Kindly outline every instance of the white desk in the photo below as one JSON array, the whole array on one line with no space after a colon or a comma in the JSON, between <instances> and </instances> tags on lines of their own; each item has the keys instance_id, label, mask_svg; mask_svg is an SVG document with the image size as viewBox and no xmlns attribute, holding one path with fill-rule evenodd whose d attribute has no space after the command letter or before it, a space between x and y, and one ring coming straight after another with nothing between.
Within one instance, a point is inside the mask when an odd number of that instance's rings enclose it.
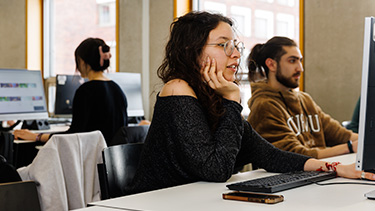
<instances>
[{"instance_id":1,"label":"white desk","mask_svg":"<svg viewBox=\"0 0 375 211\"><path fill-rule=\"evenodd\" d=\"M375 200L370 200L363 196L364 194L375 189L375 182L371 182L374 186L367 185L341 184L337 185L319 186L314 184L293 189L276 193L284 196L284 202L272 205L228 200L222 200L222 193L230 191L226 188L226 184L249 179L272 175L272 173L268 173L263 170L257 170L234 175L225 183L198 182L180 186L148 192L96 202L90 203L92 205L132 210L174 211L195 210L193 211L206 210L224 211L233 210L289 210L287 211L296 210L351 210L375 210ZM351 154L327 159L327 161L339 161L346 165L355 162L355 154ZM341 178L336 178L331 180L325 181L326 183L335 182L367 182L359 180L352 180Z\"/></svg>"},{"instance_id":2,"label":"white desk","mask_svg":"<svg viewBox=\"0 0 375 211\"><path fill-rule=\"evenodd\" d=\"M68 130L70 126L64 125L50 125L50 129L46 130L30 130L31 132L39 134L38 133L52 134L51 133L63 132ZM26 143L35 142L35 140L14 140L14 143ZM12 133L14 132L12 131L11 131Z\"/></svg>"},{"instance_id":3,"label":"white desk","mask_svg":"<svg viewBox=\"0 0 375 211\"><path fill-rule=\"evenodd\" d=\"M75 209L74 211L118 211L123 210L125 209L120 209L108 207L96 206L90 206L92 207L88 207L79 209Z\"/></svg>"},{"instance_id":4,"label":"white desk","mask_svg":"<svg viewBox=\"0 0 375 211\"><path fill-rule=\"evenodd\" d=\"M69 129L70 126L62 124L51 124L50 127L50 129L44 130L31 130L32 132L37 133L45 133L49 134L50 133L63 132Z\"/></svg>"}]
</instances>

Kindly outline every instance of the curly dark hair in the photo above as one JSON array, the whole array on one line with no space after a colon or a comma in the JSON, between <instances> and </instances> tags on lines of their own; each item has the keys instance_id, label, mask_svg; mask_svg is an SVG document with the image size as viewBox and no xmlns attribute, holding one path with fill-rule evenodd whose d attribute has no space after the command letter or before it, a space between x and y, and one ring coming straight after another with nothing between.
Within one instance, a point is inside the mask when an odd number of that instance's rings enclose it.
<instances>
[{"instance_id":1,"label":"curly dark hair","mask_svg":"<svg viewBox=\"0 0 375 211\"><path fill-rule=\"evenodd\" d=\"M108 60L104 60L103 66L100 65L100 61L99 46L102 46L102 50L104 53L110 51L110 48L102 39L98 38L87 38L79 44L75 51L75 56L76 68L78 71L79 65L79 58L83 60L86 64L89 64L92 70L97 71L102 71L106 70L109 66L110 65L110 61Z\"/></svg>"},{"instance_id":2,"label":"curly dark hair","mask_svg":"<svg viewBox=\"0 0 375 211\"><path fill-rule=\"evenodd\" d=\"M233 24L232 20L219 14L214 14L206 12L191 12L177 19L170 25L170 37L165 49L165 57L160 67L158 68L157 73L164 83L174 79L181 79L187 82L192 88L197 96L198 100L206 112L211 131L216 129L219 119L225 112L222 105L222 96L217 95L202 79L201 72L201 65L198 59L201 57L203 49L207 41L210 32L217 27L220 22L224 22L232 26Z\"/></svg>"},{"instance_id":3,"label":"curly dark hair","mask_svg":"<svg viewBox=\"0 0 375 211\"><path fill-rule=\"evenodd\" d=\"M250 81L255 81L260 78L268 78L269 69L265 63L266 59L269 58L274 59L278 63L280 59L286 52L283 48L283 46L297 46L297 44L292 40L286 37L275 36L263 44L256 44L252 49L250 54L247 59L247 63L249 72L248 71ZM265 71L260 71L262 69Z\"/></svg>"}]
</instances>

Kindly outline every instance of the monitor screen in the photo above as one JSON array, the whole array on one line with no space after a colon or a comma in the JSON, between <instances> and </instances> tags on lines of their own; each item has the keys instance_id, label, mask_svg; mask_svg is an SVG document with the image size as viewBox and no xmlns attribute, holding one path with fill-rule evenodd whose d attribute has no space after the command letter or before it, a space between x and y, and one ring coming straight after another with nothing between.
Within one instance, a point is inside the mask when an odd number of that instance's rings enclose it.
<instances>
[{"instance_id":1,"label":"monitor screen","mask_svg":"<svg viewBox=\"0 0 375 211\"><path fill-rule=\"evenodd\" d=\"M71 118L72 116L72 105L74 96L76 91L79 87L82 84L87 80L78 75L56 75L56 89L55 102L54 117L62 117Z\"/></svg>"},{"instance_id":2,"label":"monitor screen","mask_svg":"<svg viewBox=\"0 0 375 211\"><path fill-rule=\"evenodd\" d=\"M44 119L48 118L48 115L44 90L42 77L40 71L19 70L13 69L0 69L0 121L9 120L23 120Z\"/></svg>"},{"instance_id":3,"label":"monitor screen","mask_svg":"<svg viewBox=\"0 0 375 211\"><path fill-rule=\"evenodd\" d=\"M123 91L126 96L128 105L127 114L128 112L128 117L143 117L144 115L141 84L141 74L139 73L133 73L117 72L115 73L106 73L106 76L110 79L117 83Z\"/></svg>"},{"instance_id":4,"label":"monitor screen","mask_svg":"<svg viewBox=\"0 0 375 211\"><path fill-rule=\"evenodd\" d=\"M362 77L361 88L360 114L359 121L359 134L357 155L356 162L356 170L374 171L375 167L375 99L375 34L374 32L375 28L374 26L375 22L373 17L366 17L365 20L364 41L363 52Z\"/></svg>"}]
</instances>

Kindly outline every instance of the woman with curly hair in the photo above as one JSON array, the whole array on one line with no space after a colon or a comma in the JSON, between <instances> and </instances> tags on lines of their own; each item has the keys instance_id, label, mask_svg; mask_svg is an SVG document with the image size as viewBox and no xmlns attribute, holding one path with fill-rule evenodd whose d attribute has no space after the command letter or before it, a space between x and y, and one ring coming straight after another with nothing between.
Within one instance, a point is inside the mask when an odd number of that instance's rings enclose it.
<instances>
[{"instance_id":1,"label":"woman with curly hair","mask_svg":"<svg viewBox=\"0 0 375 211\"><path fill-rule=\"evenodd\" d=\"M142 192L200 181L223 182L227 181L236 169L246 164L251 163L272 172L285 172L301 170L309 171L320 170L327 171L326 163L306 156L280 150L274 147L256 133L247 121L241 116L240 91L235 79L244 45L236 39L231 20L221 15L204 12L191 12L174 21L171 26L170 38L167 44L163 62L158 71L158 76L163 80L164 85L158 95L154 110L153 119L145 143L138 168L132 183L125 194ZM351 178L360 178L361 172L355 170L354 165L343 165L334 163L327 166L333 166L339 175ZM366 178L373 178L374 174L366 173Z\"/></svg>"}]
</instances>

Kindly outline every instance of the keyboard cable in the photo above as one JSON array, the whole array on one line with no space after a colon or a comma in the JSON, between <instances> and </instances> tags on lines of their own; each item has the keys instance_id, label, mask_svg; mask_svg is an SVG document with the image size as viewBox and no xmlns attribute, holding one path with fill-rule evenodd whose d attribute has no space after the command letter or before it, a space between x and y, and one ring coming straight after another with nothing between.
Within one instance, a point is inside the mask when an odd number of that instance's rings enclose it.
<instances>
[{"instance_id":1,"label":"keyboard cable","mask_svg":"<svg viewBox=\"0 0 375 211\"><path fill-rule=\"evenodd\" d=\"M375 183L358 182L331 182L327 183L313 182L313 183L321 186L330 185L348 184L363 185L370 185L375 186Z\"/></svg>"}]
</instances>

